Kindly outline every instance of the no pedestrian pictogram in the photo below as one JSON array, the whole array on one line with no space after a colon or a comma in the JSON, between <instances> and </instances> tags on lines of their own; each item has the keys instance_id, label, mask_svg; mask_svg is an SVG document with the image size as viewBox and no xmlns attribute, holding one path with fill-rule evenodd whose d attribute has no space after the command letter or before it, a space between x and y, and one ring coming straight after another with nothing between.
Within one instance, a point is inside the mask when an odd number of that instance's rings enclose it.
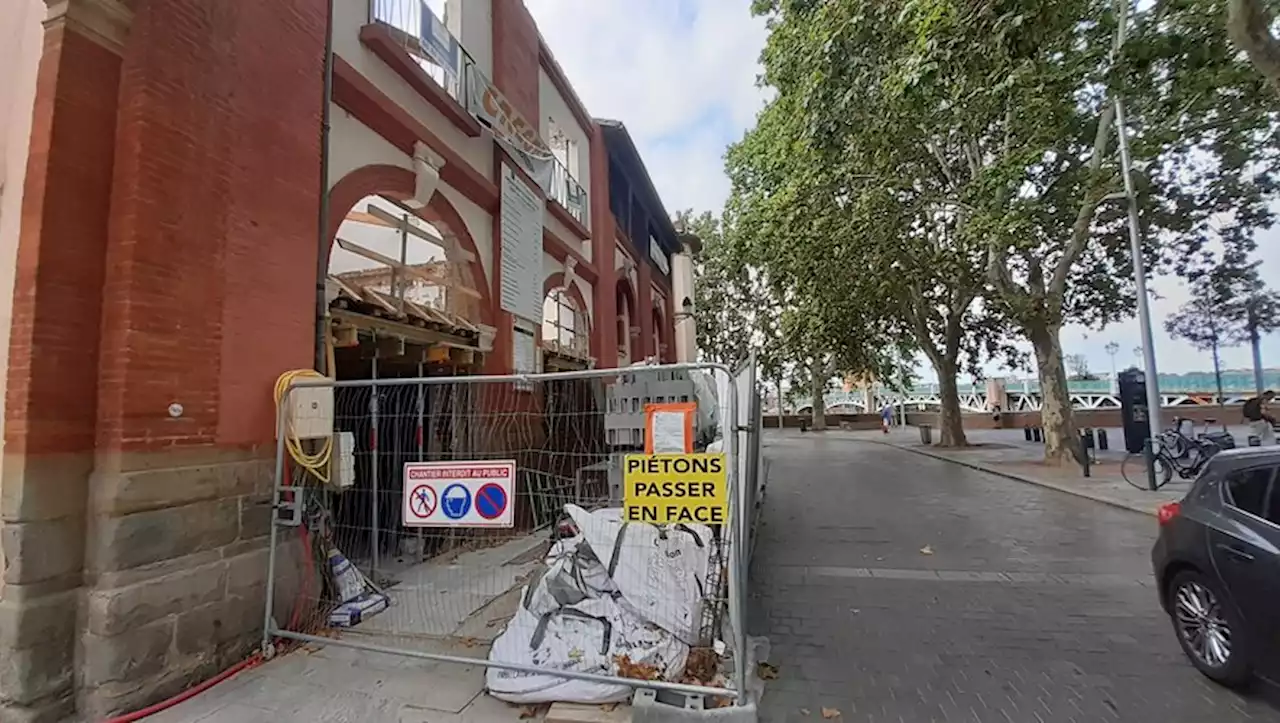
<instances>
[{"instance_id":1,"label":"no pedestrian pictogram","mask_svg":"<svg viewBox=\"0 0 1280 723\"><path fill-rule=\"evenodd\" d=\"M428 519L436 510L438 502L437 494L431 485L418 485L412 490L409 502L409 508L412 516L420 520Z\"/></svg>"}]
</instances>

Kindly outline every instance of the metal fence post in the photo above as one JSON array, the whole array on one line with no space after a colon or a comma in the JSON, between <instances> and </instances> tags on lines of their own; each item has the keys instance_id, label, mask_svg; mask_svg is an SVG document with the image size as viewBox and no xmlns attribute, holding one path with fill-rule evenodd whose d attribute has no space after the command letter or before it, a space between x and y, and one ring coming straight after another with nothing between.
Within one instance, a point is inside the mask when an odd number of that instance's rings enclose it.
<instances>
[{"instance_id":1,"label":"metal fence post","mask_svg":"<svg viewBox=\"0 0 1280 723\"><path fill-rule=\"evenodd\" d=\"M376 579L380 561L379 513L379 431L378 420L379 410L377 377L378 369L378 360L376 353L371 362L373 384L370 388L369 410L371 417L370 439L371 483L371 576Z\"/></svg>"},{"instance_id":2,"label":"metal fence post","mask_svg":"<svg viewBox=\"0 0 1280 723\"><path fill-rule=\"evenodd\" d=\"M278 516L281 505L281 498L285 459L285 440L287 433L285 421L287 412L290 390L285 391L282 401L277 410L276 433L277 438L272 498L272 509L269 534L268 564L263 621L262 651L265 657L271 653L271 636L273 631L272 612L274 608L275 576L277 561L278 529Z\"/></svg>"}]
</instances>

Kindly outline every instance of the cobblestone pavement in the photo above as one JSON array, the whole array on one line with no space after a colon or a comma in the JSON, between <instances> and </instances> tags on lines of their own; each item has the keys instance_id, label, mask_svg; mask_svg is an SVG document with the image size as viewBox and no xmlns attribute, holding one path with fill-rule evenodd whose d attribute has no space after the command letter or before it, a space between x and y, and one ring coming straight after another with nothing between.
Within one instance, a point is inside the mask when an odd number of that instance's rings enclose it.
<instances>
[{"instance_id":1,"label":"cobblestone pavement","mask_svg":"<svg viewBox=\"0 0 1280 723\"><path fill-rule=\"evenodd\" d=\"M889 447L815 435L790 434L766 439L771 464L763 527L753 563L750 632L769 636L780 677L768 684L760 720L772 723L822 719L822 708L840 710L839 721L921 723L945 721L1029 723L1114 721L1172 723L1280 721L1276 690L1264 684L1253 697L1242 697L1205 681L1183 658L1150 580L1149 553L1156 522L1145 516Z\"/></svg>"}]
</instances>

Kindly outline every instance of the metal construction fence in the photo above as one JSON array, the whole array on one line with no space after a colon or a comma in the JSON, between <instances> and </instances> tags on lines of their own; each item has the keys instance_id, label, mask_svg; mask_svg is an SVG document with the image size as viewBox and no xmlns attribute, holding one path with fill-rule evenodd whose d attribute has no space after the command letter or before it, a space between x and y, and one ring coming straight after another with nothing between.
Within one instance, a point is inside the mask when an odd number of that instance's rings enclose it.
<instances>
[{"instance_id":1,"label":"metal construction fence","mask_svg":"<svg viewBox=\"0 0 1280 723\"><path fill-rule=\"evenodd\" d=\"M339 645L430 660L485 666L489 693L508 702L612 702L627 699L636 687L704 696L722 704L745 699L747 668L744 606L749 549L762 472L759 438L760 407L753 359L734 372L721 365L687 364L510 376L438 376L345 381L297 379L280 392L275 495L263 646L269 656L281 641ZM654 495L673 494L662 524L630 521L624 508L625 484L646 456L647 403L694 407L685 459L671 468L691 473L648 485ZM697 470L721 473L723 496L728 518L704 517L700 500L680 497L703 489Z\"/></svg>"}]
</instances>

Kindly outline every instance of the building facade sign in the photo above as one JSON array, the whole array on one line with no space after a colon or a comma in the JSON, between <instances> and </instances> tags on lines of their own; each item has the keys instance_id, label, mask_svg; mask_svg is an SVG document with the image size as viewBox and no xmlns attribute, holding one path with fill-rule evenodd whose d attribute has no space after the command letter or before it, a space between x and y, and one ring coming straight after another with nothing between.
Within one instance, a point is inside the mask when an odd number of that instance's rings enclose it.
<instances>
[{"instance_id":1,"label":"building facade sign","mask_svg":"<svg viewBox=\"0 0 1280 723\"><path fill-rule=\"evenodd\" d=\"M466 75L467 99L467 110L493 132L494 137L531 178L540 186L544 193L550 193L555 160L552 151L540 136L536 125L530 125L488 79L476 67L471 67Z\"/></svg>"},{"instance_id":2,"label":"building facade sign","mask_svg":"<svg viewBox=\"0 0 1280 723\"><path fill-rule=\"evenodd\" d=\"M500 301L501 309L530 322L540 322L542 317L542 239L544 203L511 166L504 163L501 168L500 209L501 258L499 268Z\"/></svg>"},{"instance_id":3,"label":"building facade sign","mask_svg":"<svg viewBox=\"0 0 1280 723\"><path fill-rule=\"evenodd\" d=\"M670 265L666 254L653 236L649 236L648 251L651 259L664 275L670 275Z\"/></svg>"}]
</instances>

